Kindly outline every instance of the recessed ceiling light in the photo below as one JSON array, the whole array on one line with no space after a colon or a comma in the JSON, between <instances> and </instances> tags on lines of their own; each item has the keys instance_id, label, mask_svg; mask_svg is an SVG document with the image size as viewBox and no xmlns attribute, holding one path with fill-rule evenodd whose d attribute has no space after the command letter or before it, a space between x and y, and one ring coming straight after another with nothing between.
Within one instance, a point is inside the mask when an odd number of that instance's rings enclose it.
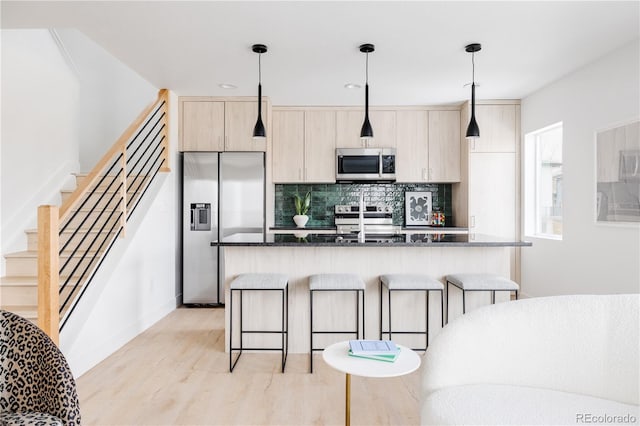
<instances>
[{"instance_id":1,"label":"recessed ceiling light","mask_svg":"<svg viewBox=\"0 0 640 426\"><path fill-rule=\"evenodd\" d=\"M343 86L347 89L357 89L361 88L361 85L354 83L348 83Z\"/></svg>"},{"instance_id":2,"label":"recessed ceiling light","mask_svg":"<svg viewBox=\"0 0 640 426\"><path fill-rule=\"evenodd\" d=\"M224 89L236 89L237 87L237 86L232 84L226 83L222 83L218 86Z\"/></svg>"}]
</instances>

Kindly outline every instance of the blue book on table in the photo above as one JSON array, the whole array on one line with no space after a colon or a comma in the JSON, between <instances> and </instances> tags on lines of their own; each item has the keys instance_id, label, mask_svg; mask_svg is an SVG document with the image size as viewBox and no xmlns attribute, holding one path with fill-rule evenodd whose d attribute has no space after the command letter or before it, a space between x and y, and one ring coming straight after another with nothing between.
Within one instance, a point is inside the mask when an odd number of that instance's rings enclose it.
<instances>
[{"instance_id":1,"label":"blue book on table","mask_svg":"<svg viewBox=\"0 0 640 426\"><path fill-rule=\"evenodd\" d=\"M400 351L393 341L387 340L349 340L349 346L351 354L356 355L378 356L382 355L383 356L397 355Z\"/></svg>"}]
</instances>

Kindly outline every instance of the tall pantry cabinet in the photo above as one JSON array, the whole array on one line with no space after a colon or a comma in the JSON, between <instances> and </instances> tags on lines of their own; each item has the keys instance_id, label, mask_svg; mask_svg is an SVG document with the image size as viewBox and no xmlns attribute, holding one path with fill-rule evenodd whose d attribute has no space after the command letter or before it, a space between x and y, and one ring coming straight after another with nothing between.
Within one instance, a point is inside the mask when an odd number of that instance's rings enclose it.
<instances>
[{"instance_id":1,"label":"tall pantry cabinet","mask_svg":"<svg viewBox=\"0 0 640 426\"><path fill-rule=\"evenodd\" d=\"M461 111L461 182L453 187L453 208L456 213L455 226L468 226L470 234L487 234L516 240L520 238L520 101L486 101L476 104L476 117L480 131L480 138L466 140L465 136L470 114L470 106L468 102L463 105ZM511 253L511 278L519 282L520 269L519 249L509 249Z\"/></svg>"}]
</instances>

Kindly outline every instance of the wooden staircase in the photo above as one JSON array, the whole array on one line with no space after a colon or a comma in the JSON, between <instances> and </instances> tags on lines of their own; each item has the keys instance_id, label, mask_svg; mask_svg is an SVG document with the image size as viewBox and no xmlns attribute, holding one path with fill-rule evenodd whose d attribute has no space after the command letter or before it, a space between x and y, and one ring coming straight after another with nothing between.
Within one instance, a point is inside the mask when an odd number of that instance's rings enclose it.
<instances>
[{"instance_id":1,"label":"wooden staircase","mask_svg":"<svg viewBox=\"0 0 640 426\"><path fill-rule=\"evenodd\" d=\"M105 257L118 237L125 238L127 221L157 173L169 171L168 114L168 90L162 89L155 100L141 112L89 173L76 175L76 190L61 190L62 206L39 206L38 211L38 228L26 230L28 250L6 254L6 276L0 278L0 308L13 312L35 322L57 343L59 338L59 333Z\"/></svg>"},{"instance_id":2,"label":"wooden staircase","mask_svg":"<svg viewBox=\"0 0 640 426\"><path fill-rule=\"evenodd\" d=\"M32 321L37 323L38 265L38 229L27 229L27 250L5 254L6 266L6 276L0 277L0 308L20 315ZM99 216L100 210L94 211L87 209L80 209L75 217L69 221L69 225L60 235L60 248L64 246L70 238L81 243L65 249L59 257L61 266L68 262L66 269L69 273L60 275L60 287L64 284L71 272L75 269L74 277L79 279L86 266L90 269L98 263L105 250L95 250L105 245L119 230L118 226L111 232L111 226L115 220L108 221L104 218ZM96 190L92 197L98 198L106 192L102 201L98 204L99 208L106 206L106 201L114 191L106 189L108 183L103 183ZM60 294L61 304L72 292L71 286L66 286ZM73 190L61 190L62 202L66 201L72 194ZM76 174L76 183L80 184L86 178L87 174ZM133 196L133 189L128 194L132 203L138 201ZM82 288L82 283L74 293L78 293ZM106 224L104 231L99 230ZM105 181L110 182L109 177Z\"/></svg>"}]
</instances>

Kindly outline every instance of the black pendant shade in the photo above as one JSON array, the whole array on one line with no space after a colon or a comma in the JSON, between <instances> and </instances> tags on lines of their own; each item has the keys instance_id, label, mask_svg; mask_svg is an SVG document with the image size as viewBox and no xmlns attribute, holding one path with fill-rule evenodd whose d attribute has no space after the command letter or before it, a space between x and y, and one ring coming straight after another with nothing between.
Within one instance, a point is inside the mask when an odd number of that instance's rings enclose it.
<instances>
[{"instance_id":1,"label":"black pendant shade","mask_svg":"<svg viewBox=\"0 0 640 426\"><path fill-rule=\"evenodd\" d=\"M369 100L368 72L368 54L375 50L374 44L364 44L359 47L359 51L366 54L366 73L365 96L365 115L363 125L362 125L360 137L363 138L373 138L373 130L369 120L368 112Z\"/></svg>"},{"instance_id":2,"label":"black pendant shade","mask_svg":"<svg viewBox=\"0 0 640 426\"><path fill-rule=\"evenodd\" d=\"M479 128L475 116L475 85L476 84L472 83L472 98L471 115L469 124L466 133L466 138L475 137L479 137L480 135Z\"/></svg>"},{"instance_id":3,"label":"black pendant shade","mask_svg":"<svg viewBox=\"0 0 640 426\"><path fill-rule=\"evenodd\" d=\"M472 74L471 97L471 115L469 124L466 133L466 138L476 138L480 136L479 128L475 116L475 71L474 54L481 50L481 44L477 43L473 43L466 46L465 51L472 54Z\"/></svg>"},{"instance_id":4,"label":"black pendant shade","mask_svg":"<svg viewBox=\"0 0 640 426\"><path fill-rule=\"evenodd\" d=\"M253 134L253 138L266 138L266 130L264 124L262 120L261 113L262 100L261 98L262 94L261 79L261 54L267 52L267 48L266 45L260 44L255 44L251 47L253 52L258 53L259 57L259 73L258 96L258 114L256 123L254 127Z\"/></svg>"}]
</instances>

